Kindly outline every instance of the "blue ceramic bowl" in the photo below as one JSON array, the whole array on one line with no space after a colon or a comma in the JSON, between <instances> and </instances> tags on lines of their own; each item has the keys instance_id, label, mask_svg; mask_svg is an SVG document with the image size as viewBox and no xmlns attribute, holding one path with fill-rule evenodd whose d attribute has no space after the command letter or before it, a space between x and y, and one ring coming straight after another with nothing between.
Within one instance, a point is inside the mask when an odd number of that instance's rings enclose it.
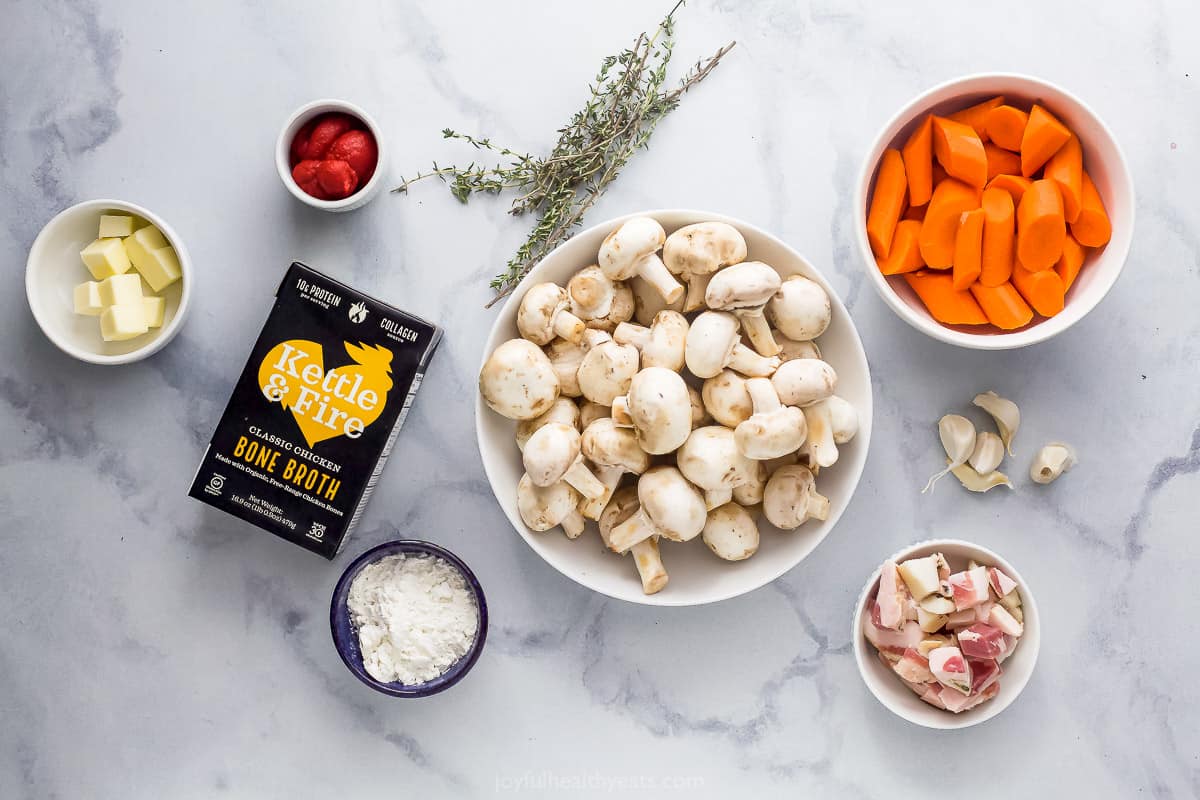
<instances>
[{"instance_id":1,"label":"blue ceramic bowl","mask_svg":"<svg viewBox=\"0 0 1200 800\"><path fill-rule=\"evenodd\" d=\"M380 692L397 697L425 697L441 692L459 682L471 669L481 653L488 629L488 615L484 593L475 575L459 557L436 544L417 540L401 540L382 544L363 553L348 566L335 587L330 608L330 624L334 644L347 667L363 683ZM466 654L443 674L425 683L408 685L396 682L389 683L378 681L365 671L356 630L350 618L347 602L351 584L359 572L367 565L388 556L402 553L407 554L427 554L442 558L460 571L475 598L480 618L475 639Z\"/></svg>"}]
</instances>

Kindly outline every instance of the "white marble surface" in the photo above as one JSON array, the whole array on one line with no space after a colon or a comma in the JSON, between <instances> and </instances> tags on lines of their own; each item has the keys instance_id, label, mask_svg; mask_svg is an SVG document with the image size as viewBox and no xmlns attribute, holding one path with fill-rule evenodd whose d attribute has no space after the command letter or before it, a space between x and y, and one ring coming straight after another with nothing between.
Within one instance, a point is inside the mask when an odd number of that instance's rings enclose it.
<instances>
[{"instance_id":1,"label":"white marble surface","mask_svg":"<svg viewBox=\"0 0 1200 800\"><path fill-rule=\"evenodd\" d=\"M694 2L680 17L679 67L733 37L740 45L710 81L690 96L590 216L594 220L648 206L708 207L769 227L830 274L856 319L874 369L877 414L871 458L857 497L838 528L807 562L768 588L712 608L654 610L599 598L548 569L509 528L489 492L474 445L471 394L489 313L486 285L527 229L489 199L461 207L435 185L343 217L304 209L280 187L270 155L279 124L301 102L340 95L365 105L387 130L395 173L471 155L438 135L448 125L538 150L576 106L600 59L655 22L666 3L151 3L5 0L0 69L0 253L8 289L0 294L0 597L0 797L289 797L544 794L556 783L579 797L658 784L657 796L899 797L918 790L931 763L971 797L1188 797L1200 793L1197 593L1200 474L1200 229L1196 7L1188 3L1013 3L1004 18L975 4ZM851 234L850 186L873 131L909 96L952 75L992 69L1027 71L1073 88L1106 118L1125 147L1139 188L1138 224L1127 271L1108 300L1072 332L1027 351L986 354L939 346L906 327L865 287ZM297 257L447 326L449 330L360 532L333 565L186 499L185 489L282 272ZM945 736L911 727L882 709L860 683L849 650L849 611L864 576L896 546L931 535L961 535L1003 551L1037 590L1045 631L1039 668L1022 698L1000 717L979 728ZM155 358L127 368L86 367L57 352L39 333L23 301L23 259L40 225L68 203L107 195L153 207L185 237L199 272L195 311L179 339ZM475 567L489 594L493 622L486 653L465 683L441 697L409 703L372 694L344 669L330 643L326 602L341 565L370 545L399 536L424 536L452 547ZM1020 400L1025 416L1016 473L1042 440L1075 442L1083 463L1057 486L972 498L946 484L930 497L916 491L938 461L933 420L989 386Z\"/></svg>"}]
</instances>

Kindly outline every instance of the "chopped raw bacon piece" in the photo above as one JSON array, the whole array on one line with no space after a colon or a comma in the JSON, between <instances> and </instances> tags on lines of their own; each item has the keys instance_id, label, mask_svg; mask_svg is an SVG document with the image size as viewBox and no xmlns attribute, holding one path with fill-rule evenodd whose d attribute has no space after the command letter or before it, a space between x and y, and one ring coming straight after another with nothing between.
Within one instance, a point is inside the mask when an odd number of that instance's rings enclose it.
<instances>
[{"instance_id":1,"label":"chopped raw bacon piece","mask_svg":"<svg viewBox=\"0 0 1200 800\"><path fill-rule=\"evenodd\" d=\"M988 568L988 576L991 587L998 597L1001 598L1006 596L1018 587L1016 582L1000 569L995 567Z\"/></svg>"},{"instance_id":2,"label":"chopped raw bacon piece","mask_svg":"<svg viewBox=\"0 0 1200 800\"><path fill-rule=\"evenodd\" d=\"M989 620L991 608L995 605L990 599L974 607L976 618L979 622L988 622Z\"/></svg>"},{"instance_id":3,"label":"chopped raw bacon piece","mask_svg":"<svg viewBox=\"0 0 1200 800\"><path fill-rule=\"evenodd\" d=\"M973 695L968 698L966 704L960 708L958 713L971 709L993 698L998 694L1000 687L999 681L992 683L979 693Z\"/></svg>"},{"instance_id":4,"label":"chopped raw bacon piece","mask_svg":"<svg viewBox=\"0 0 1200 800\"><path fill-rule=\"evenodd\" d=\"M973 607L989 599L988 589L987 568L979 566L968 570L950 575L949 582L951 587L956 608L960 610Z\"/></svg>"},{"instance_id":5,"label":"chopped raw bacon piece","mask_svg":"<svg viewBox=\"0 0 1200 800\"><path fill-rule=\"evenodd\" d=\"M1001 630L985 623L977 623L963 630L959 631L957 635L959 646L963 654L969 658L984 659L997 659L1004 651L1004 634Z\"/></svg>"},{"instance_id":6,"label":"chopped raw bacon piece","mask_svg":"<svg viewBox=\"0 0 1200 800\"><path fill-rule=\"evenodd\" d=\"M972 673L971 694L973 695L984 691L998 679L1001 672L1000 666L996 661L988 659L976 659L968 657L968 663Z\"/></svg>"},{"instance_id":7,"label":"chopped raw bacon piece","mask_svg":"<svg viewBox=\"0 0 1200 800\"><path fill-rule=\"evenodd\" d=\"M969 693L971 684L971 674L969 665L958 647L942 647L929 652L929 669L938 682L965 695Z\"/></svg>"},{"instance_id":8,"label":"chopped raw bacon piece","mask_svg":"<svg viewBox=\"0 0 1200 800\"><path fill-rule=\"evenodd\" d=\"M916 622L905 622L899 631L880 627L872 623L871 619L864 614L862 628L865 636L876 649L891 651L900 656L908 648L914 648L926 637Z\"/></svg>"},{"instance_id":9,"label":"chopped raw bacon piece","mask_svg":"<svg viewBox=\"0 0 1200 800\"><path fill-rule=\"evenodd\" d=\"M1006 634L1015 637L1020 637L1023 633L1023 624L1019 622L1004 607L995 604L990 611L989 620L990 624L998 628Z\"/></svg>"},{"instance_id":10,"label":"chopped raw bacon piece","mask_svg":"<svg viewBox=\"0 0 1200 800\"><path fill-rule=\"evenodd\" d=\"M924 693L921 697L922 700L931 705L943 710L948 710L940 695L944 691L950 691L935 684L933 685L927 685ZM955 691L950 693L957 694Z\"/></svg>"},{"instance_id":11,"label":"chopped raw bacon piece","mask_svg":"<svg viewBox=\"0 0 1200 800\"><path fill-rule=\"evenodd\" d=\"M996 659L998 663L1002 663L1010 656L1011 656L1015 648L1016 638L1006 634L1003 639L1003 651Z\"/></svg>"},{"instance_id":12,"label":"chopped raw bacon piece","mask_svg":"<svg viewBox=\"0 0 1200 800\"><path fill-rule=\"evenodd\" d=\"M913 648L907 648L902 657L893 665L893 669L905 682L918 683L930 683L936 680L930 671L928 660Z\"/></svg>"}]
</instances>

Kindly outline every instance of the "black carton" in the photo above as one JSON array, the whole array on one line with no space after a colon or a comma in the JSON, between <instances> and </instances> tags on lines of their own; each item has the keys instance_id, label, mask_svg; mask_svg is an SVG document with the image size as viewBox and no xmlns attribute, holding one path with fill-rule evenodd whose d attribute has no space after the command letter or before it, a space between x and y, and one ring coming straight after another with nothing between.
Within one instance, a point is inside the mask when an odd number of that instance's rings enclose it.
<instances>
[{"instance_id":1,"label":"black carton","mask_svg":"<svg viewBox=\"0 0 1200 800\"><path fill-rule=\"evenodd\" d=\"M291 265L277 291L276 300L215 431L192 484L189 495L332 560L339 551L368 501L443 332L436 326L372 298L297 262Z\"/></svg>"}]
</instances>

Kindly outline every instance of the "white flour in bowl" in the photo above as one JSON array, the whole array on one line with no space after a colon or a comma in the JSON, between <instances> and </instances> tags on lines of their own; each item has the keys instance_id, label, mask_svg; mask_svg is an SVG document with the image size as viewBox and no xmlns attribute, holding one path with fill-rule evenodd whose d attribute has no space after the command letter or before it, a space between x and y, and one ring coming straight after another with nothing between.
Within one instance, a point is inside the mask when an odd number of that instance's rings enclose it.
<instances>
[{"instance_id":1,"label":"white flour in bowl","mask_svg":"<svg viewBox=\"0 0 1200 800\"><path fill-rule=\"evenodd\" d=\"M446 560L435 556L399 554L385 557L364 567L352 581L348 598L348 610L358 634L365 671L378 681L413 685L426 682L444 673L469 650L475 638L479 622L476 601L460 571Z\"/></svg>"}]
</instances>

